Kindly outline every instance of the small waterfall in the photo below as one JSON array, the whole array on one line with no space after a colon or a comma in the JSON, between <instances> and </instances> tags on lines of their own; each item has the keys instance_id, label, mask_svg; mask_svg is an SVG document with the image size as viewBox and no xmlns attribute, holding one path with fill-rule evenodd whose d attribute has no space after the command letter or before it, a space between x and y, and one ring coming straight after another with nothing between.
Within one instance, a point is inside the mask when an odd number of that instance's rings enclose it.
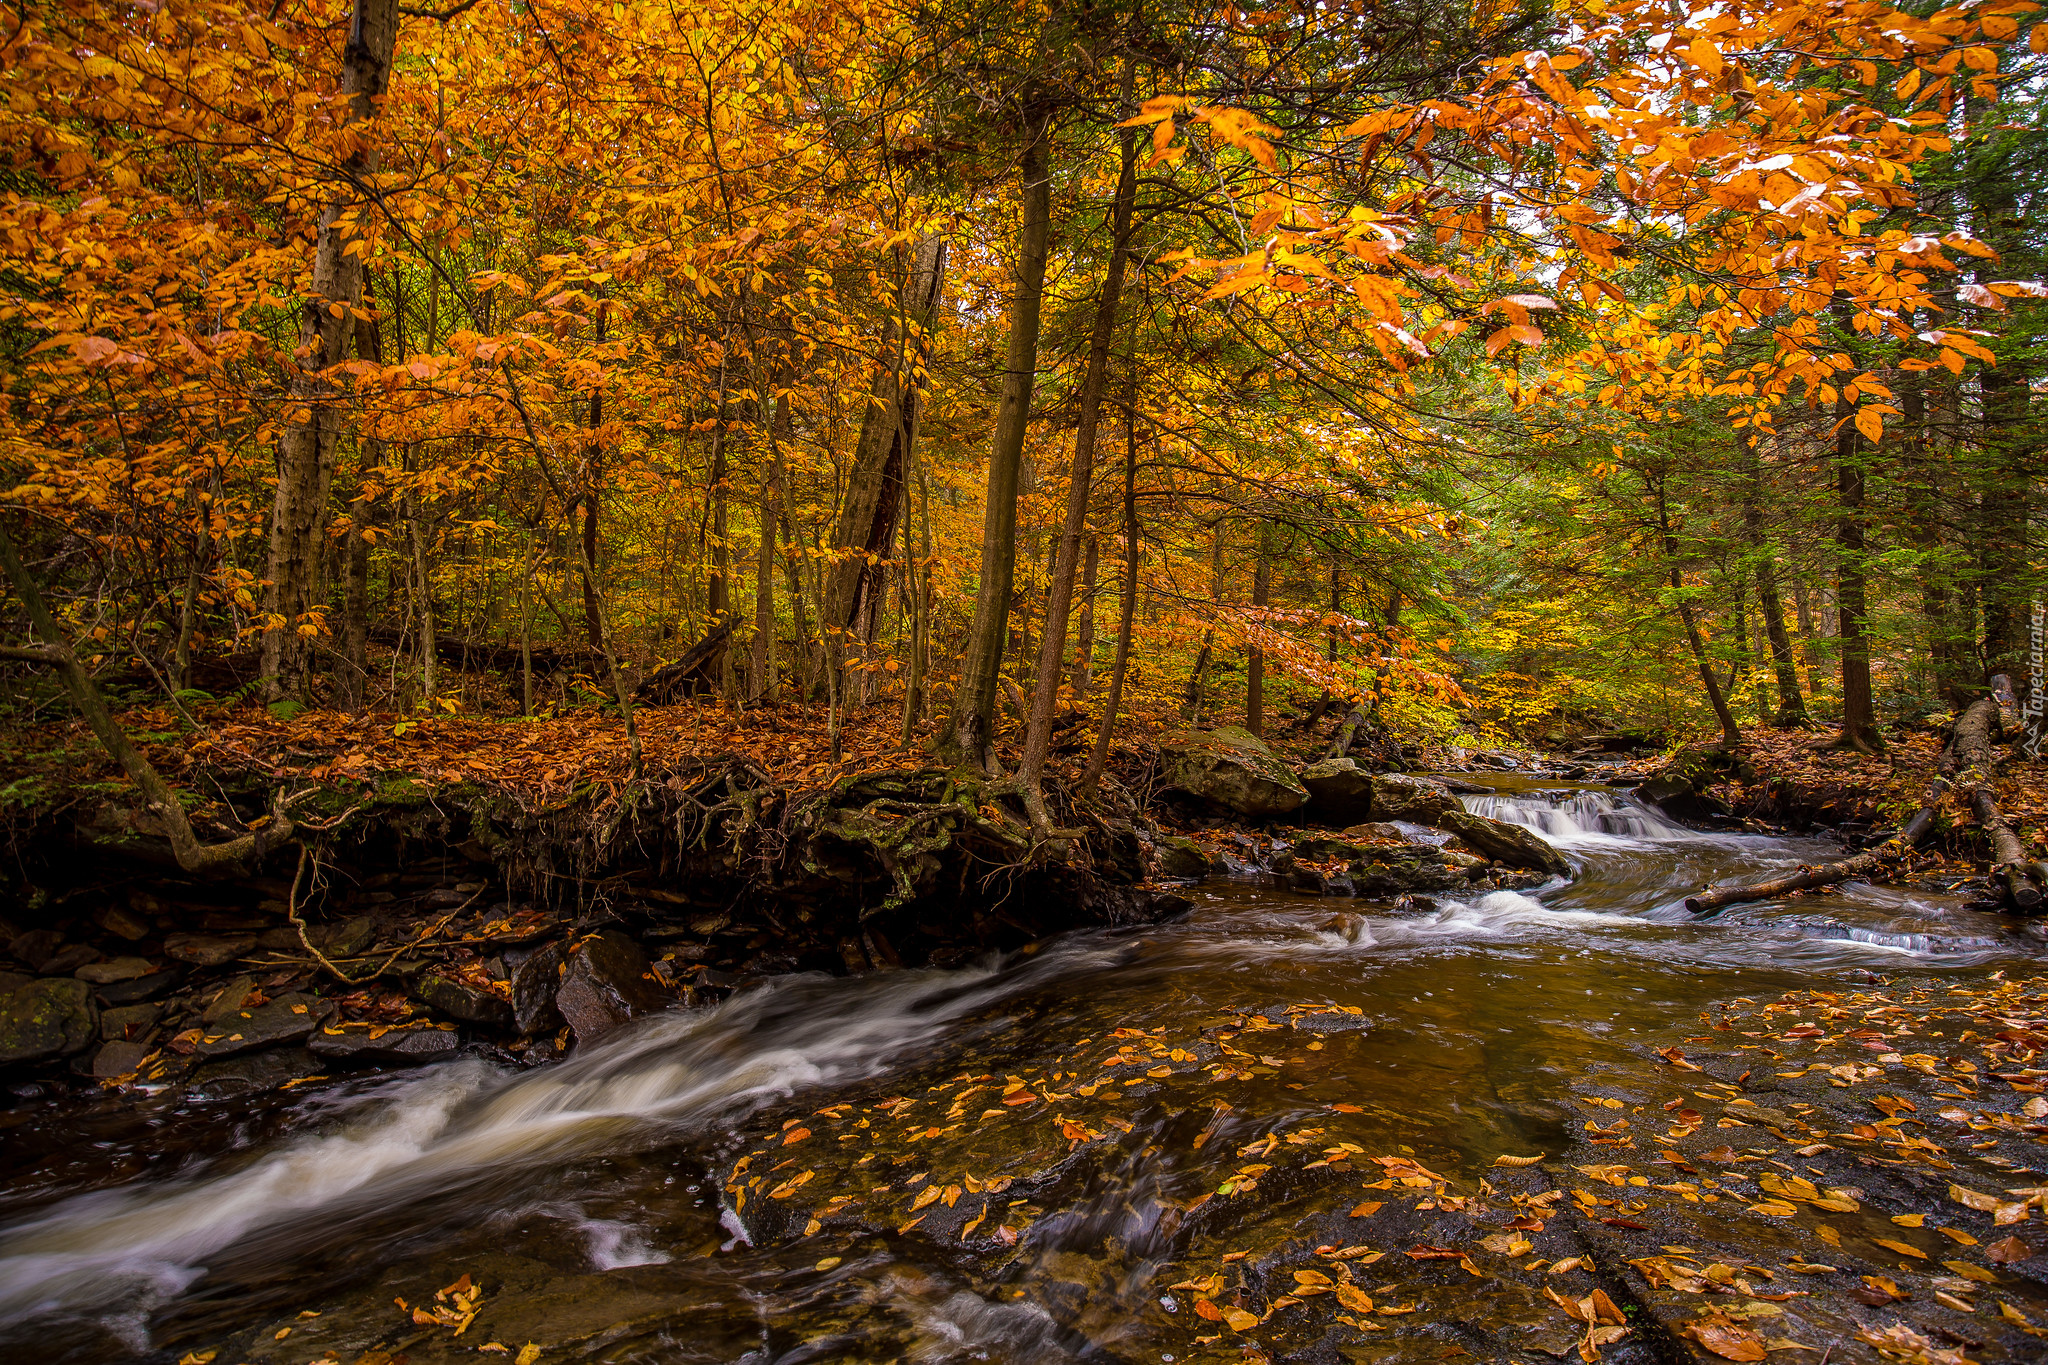
<instances>
[{"instance_id":1,"label":"small waterfall","mask_svg":"<svg viewBox=\"0 0 2048 1365\"><path fill-rule=\"evenodd\" d=\"M1524 826L1557 843L1567 844L1615 837L1654 841L1696 839L1700 836L1626 796L1603 790L1572 789L1547 792L1535 791L1514 795L1465 796L1461 798L1469 812L1508 823Z\"/></svg>"}]
</instances>

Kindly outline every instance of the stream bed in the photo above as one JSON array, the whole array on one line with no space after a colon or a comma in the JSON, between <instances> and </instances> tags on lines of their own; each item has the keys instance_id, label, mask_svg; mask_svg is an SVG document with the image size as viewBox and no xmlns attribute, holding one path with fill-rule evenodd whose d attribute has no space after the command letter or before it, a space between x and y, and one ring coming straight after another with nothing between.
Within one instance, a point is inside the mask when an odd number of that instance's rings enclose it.
<instances>
[{"instance_id":1,"label":"stream bed","mask_svg":"<svg viewBox=\"0 0 2048 1365\"><path fill-rule=\"evenodd\" d=\"M1842 1181L1860 1076L1812 1068L1809 1094L1783 1034L1720 1013L1819 990L1859 1018L1895 999L1936 1002L2037 972L2043 940L2033 927L1960 909L1961 897L1853 885L1695 921L1680 902L1701 884L1825 857L1820 841L1693 832L1598 786L1503 779L1467 806L1542 832L1568 856L1575 876L1527 892L1496 891L1396 915L1351 902L1215 880L1190 888L1191 912L1165 925L1073 935L960 970L786 977L704 1010L643 1020L568 1060L524 1071L479 1059L304 1086L252 1101L165 1099L53 1110L15 1125L0 1159L0 1357L214 1362L1670 1359L1681 1311L1629 1261L1725 1254L1763 1297L1765 1257L1820 1257L1715 1150L1799 1190ZM2048 1178L2016 1092L2014 1117L1965 1172L1867 1159L1843 1227L1870 1238L1919 1188L1905 1177L2019 1189ZM1888 1321L1870 1295L1757 1335L1808 1363L1909 1358L1857 1339ZM1988 1297L1933 1346L1973 1360L2044 1358ZM2013 1308L2048 1323L2041 1237L2030 1260L1991 1261ZM1920 1056L1878 1030L1869 1080L1902 1096L1935 1073L1882 1057ZM1925 1306L1938 1247L1883 1272ZM1602 1183L1585 1170L1662 1161L1665 1173Z\"/></svg>"}]
</instances>

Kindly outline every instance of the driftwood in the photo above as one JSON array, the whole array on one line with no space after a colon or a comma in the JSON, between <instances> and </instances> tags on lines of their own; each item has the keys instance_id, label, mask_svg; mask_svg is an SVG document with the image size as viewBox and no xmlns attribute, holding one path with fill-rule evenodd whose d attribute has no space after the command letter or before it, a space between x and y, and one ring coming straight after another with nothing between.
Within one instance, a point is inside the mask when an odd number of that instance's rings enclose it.
<instances>
[{"instance_id":1,"label":"driftwood","mask_svg":"<svg viewBox=\"0 0 2048 1365\"><path fill-rule=\"evenodd\" d=\"M1954 733L1918 810L1899 832L1876 848L1834 863L1808 867L1762 882L1709 887L1684 903L1695 914L1835 883L1875 870L1920 844L1932 830L1939 804L1952 787L1962 794L1991 841L1991 884L2015 910L2036 913L2043 902L2048 869L2027 859L2023 846L1998 809L1992 784L1992 748L2004 731L2001 707L1997 697L1986 697L1970 705L1957 719Z\"/></svg>"},{"instance_id":2,"label":"driftwood","mask_svg":"<svg viewBox=\"0 0 2048 1365\"><path fill-rule=\"evenodd\" d=\"M667 704L689 695L715 692L719 689L721 657L730 640L733 629L733 619L729 618L708 633L679 658L648 676L636 690L636 699L644 703Z\"/></svg>"}]
</instances>

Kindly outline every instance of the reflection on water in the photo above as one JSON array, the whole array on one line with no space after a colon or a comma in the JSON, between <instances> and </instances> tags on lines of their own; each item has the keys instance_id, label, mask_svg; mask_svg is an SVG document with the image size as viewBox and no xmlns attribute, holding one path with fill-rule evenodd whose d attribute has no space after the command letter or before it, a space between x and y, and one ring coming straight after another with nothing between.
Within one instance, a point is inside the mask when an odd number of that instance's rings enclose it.
<instances>
[{"instance_id":1,"label":"reflection on water","mask_svg":"<svg viewBox=\"0 0 2048 1365\"><path fill-rule=\"evenodd\" d=\"M1120 1029L1193 1028L1216 1018L1302 1004L1359 1007L1374 1030L1330 1042L1307 1081L1253 1083L1229 1122L1250 1133L1312 1105L1356 1104L1355 1139L1473 1157L1539 1143L1561 1120L1553 1105L1575 1075L1629 1059L1629 1040L1730 995L1771 993L1849 970L1979 972L2033 955L2038 942L1958 909L1954 898L1865 887L1695 921L1679 903L1704 882L1817 860L1829 850L1817 841L1692 832L1607 789L1516 781L1465 802L1476 812L1535 828L1565 851L1575 874L1528 893L1493 891L1400 917L1366 903L1291 897L1247 883L1205 884L1183 920L1134 932L1081 935L967 970L782 980L700 1013L649 1020L555 1067L514 1075L473 1059L304 1098L282 1120L285 1133L161 1180L17 1194L0 1246L0 1331L82 1361L234 1327L304 1299L303 1275L318 1270L339 1284L406 1263L432 1269L511 1250L587 1279L586 1298L632 1293L763 1331L826 1342L847 1301L886 1302L903 1322L900 1352L931 1360L970 1356L999 1340L1013 1358L1058 1357L1133 1329L1123 1309L1056 1323L1036 1301L990 1303L963 1288L945 1264L899 1238L892 1256L818 1270L814 1247L747 1247L722 1226L709 1172L739 1127L916 1088L967 1067L1000 1074L1050 1068L1079 1043ZM1171 1249L1150 1191L1203 1189L1234 1151L1157 1140L1182 1114L1212 1105L1195 1078L1168 1078L1131 1133L1128 1160L1090 1203L1050 1212L1037 1246L1123 1249L1105 1304L1149 1302L1151 1267ZM139 1115L116 1146L216 1153L217 1105ZM662 1333L649 1358L699 1358ZM735 1344L711 1332L690 1348L716 1358Z\"/></svg>"}]
</instances>

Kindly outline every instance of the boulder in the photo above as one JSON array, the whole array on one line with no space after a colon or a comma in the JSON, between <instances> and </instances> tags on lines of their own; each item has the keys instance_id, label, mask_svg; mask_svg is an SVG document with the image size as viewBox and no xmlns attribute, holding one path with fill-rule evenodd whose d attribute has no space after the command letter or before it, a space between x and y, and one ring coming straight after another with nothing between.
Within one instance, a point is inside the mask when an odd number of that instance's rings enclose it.
<instances>
[{"instance_id":1,"label":"boulder","mask_svg":"<svg viewBox=\"0 0 2048 1365\"><path fill-rule=\"evenodd\" d=\"M31 1062L77 1053L96 1040L99 1020L90 985L74 978L32 978L13 973L0 973L0 1065Z\"/></svg>"},{"instance_id":2,"label":"boulder","mask_svg":"<svg viewBox=\"0 0 2048 1365\"><path fill-rule=\"evenodd\" d=\"M77 978L90 984L98 986L133 980L149 975L154 969L151 963L145 959L137 957L119 957L110 961L93 963L78 967L74 973Z\"/></svg>"},{"instance_id":3,"label":"boulder","mask_svg":"<svg viewBox=\"0 0 2048 1365\"><path fill-rule=\"evenodd\" d=\"M1163 836L1154 844L1154 859L1160 875L1177 878L1200 878L1207 875L1209 868L1209 856L1192 840L1179 836Z\"/></svg>"},{"instance_id":4,"label":"boulder","mask_svg":"<svg viewBox=\"0 0 2048 1365\"><path fill-rule=\"evenodd\" d=\"M306 1047L315 1056L339 1065L360 1066L397 1066L425 1064L450 1059L459 1051L460 1039L455 1029L430 1023L386 1028L365 1023L349 1023L322 1027L311 1034Z\"/></svg>"},{"instance_id":5,"label":"boulder","mask_svg":"<svg viewBox=\"0 0 2048 1365\"><path fill-rule=\"evenodd\" d=\"M1210 732L1188 732L1160 746L1165 760L1164 785L1208 804L1251 819L1263 819L1288 814L1309 800L1309 791L1257 736L1237 727L1224 727Z\"/></svg>"},{"instance_id":6,"label":"boulder","mask_svg":"<svg viewBox=\"0 0 2048 1365\"><path fill-rule=\"evenodd\" d=\"M1397 840L1406 841L1410 834L1392 821L1378 821L1351 825L1339 831L1339 837L1346 840Z\"/></svg>"},{"instance_id":7,"label":"boulder","mask_svg":"<svg viewBox=\"0 0 2048 1365\"><path fill-rule=\"evenodd\" d=\"M1672 817L1682 820L1702 820L1729 813L1728 806L1715 797L1695 789L1691 782L1680 776L1666 773L1651 778L1635 788L1633 794L1638 800L1656 807Z\"/></svg>"},{"instance_id":8,"label":"boulder","mask_svg":"<svg viewBox=\"0 0 2048 1365\"><path fill-rule=\"evenodd\" d=\"M582 943L568 959L554 1002L580 1044L589 1044L620 1027L632 1018L665 1010L673 1003L653 976L645 953L638 942L621 933L607 930Z\"/></svg>"},{"instance_id":9,"label":"boulder","mask_svg":"<svg viewBox=\"0 0 2048 1365\"><path fill-rule=\"evenodd\" d=\"M1426 825L1436 825L1443 814L1463 809L1457 797L1442 784L1431 779L1402 774L1379 774L1371 779L1370 811L1374 821L1405 821Z\"/></svg>"},{"instance_id":10,"label":"boulder","mask_svg":"<svg viewBox=\"0 0 2048 1365\"><path fill-rule=\"evenodd\" d=\"M1372 775L1351 758L1335 756L1302 769L1298 778L1309 793L1308 811L1316 819L1336 824L1362 817L1370 811Z\"/></svg>"},{"instance_id":11,"label":"boulder","mask_svg":"<svg viewBox=\"0 0 2048 1365\"><path fill-rule=\"evenodd\" d=\"M1348 870L1356 896L1383 899L1414 892L1448 892L1466 889L1471 883L1467 871L1448 862L1437 848L1425 845L1407 845L1400 848L1377 850L1353 863Z\"/></svg>"},{"instance_id":12,"label":"boulder","mask_svg":"<svg viewBox=\"0 0 2048 1365\"><path fill-rule=\"evenodd\" d=\"M1526 828L1459 810L1439 817L1439 827L1456 835L1468 845L1487 857L1510 866L1544 871L1557 875L1569 875L1569 865L1560 852L1540 836Z\"/></svg>"},{"instance_id":13,"label":"boulder","mask_svg":"<svg viewBox=\"0 0 2048 1365\"><path fill-rule=\"evenodd\" d=\"M151 1054L152 1049L144 1043L124 1040L115 1040L106 1043L93 1055L89 1074L96 1079L112 1079L130 1074Z\"/></svg>"},{"instance_id":14,"label":"boulder","mask_svg":"<svg viewBox=\"0 0 2048 1365\"><path fill-rule=\"evenodd\" d=\"M564 944L550 943L531 953L515 969L512 976L513 1027L523 1037L554 1030L562 1026L562 1019L555 1002L561 983L562 969L566 956Z\"/></svg>"},{"instance_id":15,"label":"boulder","mask_svg":"<svg viewBox=\"0 0 2048 1365\"><path fill-rule=\"evenodd\" d=\"M150 1002L104 1010L100 1017L100 1036L107 1041L139 1040L149 1033L162 1015L162 1006Z\"/></svg>"},{"instance_id":16,"label":"boulder","mask_svg":"<svg viewBox=\"0 0 2048 1365\"><path fill-rule=\"evenodd\" d=\"M258 936L254 934L239 934L220 936L187 933L169 935L163 943L166 956L198 966L216 966L224 964L251 952L257 946Z\"/></svg>"},{"instance_id":17,"label":"boulder","mask_svg":"<svg viewBox=\"0 0 2048 1365\"><path fill-rule=\"evenodd\" d=\"M507 999L481 986L430 972L421 975L413 983L412 992L417 999L439 1013L458 1020L498 1028L510 1028L513 1023L513 1006Z\"/></svg>"},{"instance_id":18,"label":"boulder","mask_svg":"<svg viewBox=\"0 0 2048 1365\"><path fill-rule=\"evenodd\" d=\"M287 993L259 1006L228 1011L206 1029L196 1049L197 1056L208 1059L219 1059L304 1040L335 1008L333 1002L309 994Z\"/></svg>"}]
</instances>

